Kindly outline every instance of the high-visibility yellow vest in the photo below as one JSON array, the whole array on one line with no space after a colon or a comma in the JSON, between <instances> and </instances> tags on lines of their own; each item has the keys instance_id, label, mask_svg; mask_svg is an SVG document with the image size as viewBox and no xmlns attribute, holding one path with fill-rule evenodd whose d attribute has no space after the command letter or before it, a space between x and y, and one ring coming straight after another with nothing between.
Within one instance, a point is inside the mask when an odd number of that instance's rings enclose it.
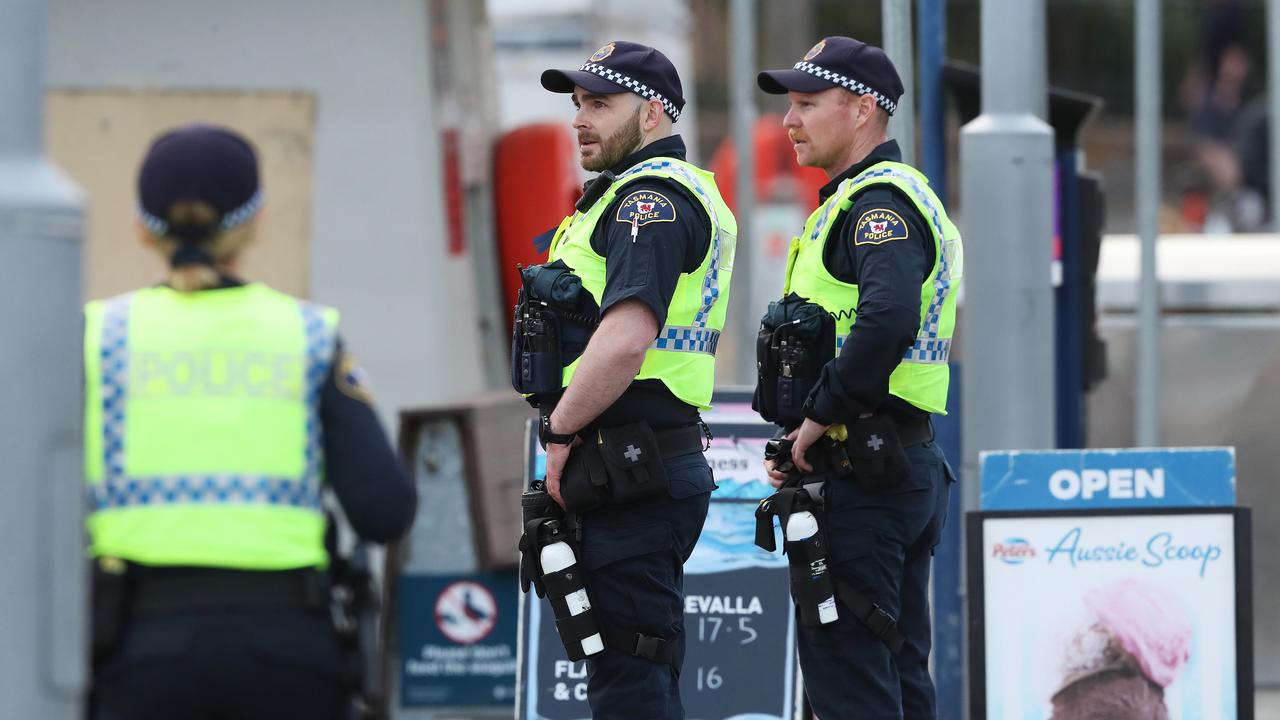
<instances>
[{"instance_id":1,"label":"high-visibility yellow vest","mask_svg":"<svg viewBox=\"0 0 1280 720\"><path fill-rule=\"evenodd\" d=\"M896 188L912 201L930 229L935 252L934 265L920 289L920 327L917 338L890 376L889 393L931 413L945 414L949 375L948 361L955 323L956 301L963 273L963 254L960 234L922 174L904 163L886 161L875 164L854 178L846 179L831 196L810 215L800 236L792 239L788 258L783 295L794 293L823 307L836 319L836 353L855 324L859 293L858 286L834 278L823 263L824 249L836 216L849 211L859 193L872 185L887 184Z\"/></svg>"},{"instance_id":2,"label":"high-visibility yellow vest","mask_svg":"<svg viewBox=\"0 0 1280 720\"><path fill-rule=\"evenodd\" d=\"M713 174L675 158L656 158L636 165L624 172L586 212L576 212L564 219L553 238L549 259L563 261L581 281L598 305L602 299L606 282L605 259L591 247L591 238L604 212L623 189L631 183L646 178L664 178L675 181L690 191L710 218L711 235L706 254L697 270L679 275L665 324L647 353L635 380L654 379L662 381L675 397L688 404L703 409L709 408L714 382L715 351L724 326L736 243L736 221L716 187ZM563 370L563 386L568 386L580 360L576 360Z\"/></svg>"},{"instance_id":3,"label":"high-visibility yellow vest","mask_svg":"<svg viewBox=\"0 0 1280 720\"><path fill-rule=\"evenodd\" d=\"M335 351L337 311L296 299L257 283L238 287L186 294L160 286L85 305L85 392L84 461L91 511L87 523L94 556L113 556L145 564L206 566L255 570L273 570L318 566L328 562L323 543L325 520L321 505L324 453L318 402Z\"/></svg>"}]
</instances>

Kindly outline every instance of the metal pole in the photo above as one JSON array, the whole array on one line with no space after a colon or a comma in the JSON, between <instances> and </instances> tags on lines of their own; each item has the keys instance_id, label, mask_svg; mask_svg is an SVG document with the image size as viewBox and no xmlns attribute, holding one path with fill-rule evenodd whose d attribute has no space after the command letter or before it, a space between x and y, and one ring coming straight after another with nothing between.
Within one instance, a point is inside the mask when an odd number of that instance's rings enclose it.
<instances>
[{"instance_id":1,"label":"metal pole","mask_svg":"<svg viewBox=\"0 0 1280 720\"><path fill-rule=\"evenodd\" d=\"M1150 447L1159 444L1160 390L1160 304L1156 257L1160 195L1160 45L1161 14L1160 0L1138 0L1136 7L1136 135L1137 167L1136 172L1138 229L1141 242L1141 272L1139 289L1137 366L1138 386L1136 407L1135 438L1137 446Z\"/></svg>"},{"instance_id":2,"label":"metal pole","mask_svg":"<svg viewBox=\"0 0 1280 720\"><path fill-rule=\"evenodd\" d=\"M983 450L1046 448L1054 447L1054 308L1050 274L1053 189L1053 131L1042 119L1047 104L1044 62L1035 59L1045 53L1044 0L984 0L981 9L981 80L982 114L961 130L961 163L962 233L966 240L963 317L960 326L963 347L962 378L963 497L965 510L979 509L978 454Z\"/></svg>"},{"instance_id":3,"label":"metal pole","mask_svg":"<svg viewBox=\"0 0 1280 720\"><path fill-rule=\"evenodd\" d=\"M916 144L913 97L914 93L914 56L912 40L911 0L882 0L882 34L885 51L896 67L904 86L904 92L889 123L889 136L898 139L904 163L915 166L915 148Z\"/></svg>"},{"instance_id":4,"label":"metal pole","mask_svg":"<svg viewBox=\"0 0 1280 720\"><path fill-rule=\"evenodd\" d=\"M953 492L949 495L948 516L956 520L946 524L934 558L932 583L933 645L931 672L935 682L937 715L938 720L961 720L964 716L964 605L961 572L961 494ZM920 167L935 193L945 201L947 196L945 107L942 82L942 68L946 55L946 3L942 0L916 0L916 44L919 60L919 79ZM938 424L938 443L950 459L957 461L962 457L958 420ZM958 416L962 400L959 383L951 385L947 408Z\"/></svg>"},{"instance_id":5,"label":"metal pole","mask_svg":"<svg viewBox=\"0 0 1280 720\"><path fill-rule=\"evenodd\" d=\"M1275 105L1280 97L1280 0L1267 0L1266 41L1268 64L1267 76L1269 104L1273 111L1268 112L1270 146L1269 151L1270 159L1269 174L1270 216L1273 232L1280 232L1280 112L1274 111Z\"/></svg>"},{"instance_id":6,"label":"metal pole","mask_svg":"<svg viewBox=\"0 0 1280 720\"><path fill-rule=\"evenodd\" d=\"M756 71L755 49L755 0L732 0L730 7L731 83L731 131L737 158L737 169L735 181L736 217L738 226L737 249L734 260L733 285L730 294L730 326L736 328L735 361L731 380L733 384L749 385L755 381L755 351L753 340L756 334L764 299L756 300L751 265L754 238L753 225L755 209L755 164L753 130L756 114L754 99Z\"/></svg>"},{"instance_id":7,"label":"metal pole","mask_svg":"<svg viewBox=\"0 0 1280 720\"><path fill-rule=\"evenodd\" d=\"M942 87L942 68L946 55L946 3L942 0L917 0L917 43L920 61L919 119L921 128L921 167L935 193L945 201L947 194L945 106Z\"/></svg>"},{"instance_id":8,"label":"metal pole","mask_svg":"<svg viewBox=\"0 0 1280 720\"><path fill-rule=\"evenodd\" d=\"M76 189L42 157L41 134L43 97L41 67L44 31L44 3L39 0L0 0L0 105L5 111L0 125L0 338L0 376L17 380L0 386L0 445L5 470L0 475L0 546L8 550L0 558L0 618L4 618L5 640L0 647L0 694L11 717L71 720L81 717L81 702L87 686L87 590L83 535L83 477L80 459L80 287L82 204Z\"/></svg>"}]
</instances>

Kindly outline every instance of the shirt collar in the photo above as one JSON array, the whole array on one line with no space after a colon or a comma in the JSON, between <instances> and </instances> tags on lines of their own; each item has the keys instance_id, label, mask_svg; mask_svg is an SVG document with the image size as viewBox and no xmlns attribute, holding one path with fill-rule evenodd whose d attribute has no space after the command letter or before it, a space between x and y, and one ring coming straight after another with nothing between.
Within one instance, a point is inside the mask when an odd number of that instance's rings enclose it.
<instances>
[{"instance_id":1,"label":"shirt collar","mask_svg":"<svg viewBox=\"0 0 1280 720\"><path fill-rule=\"evenodd\" d=\"M819 190L819 203L824 202L833 194L844 180L855 177L873 165L885 161L901 162L901 153L898 143L893 138L875 147L864 159L855 164L838 176L832 179Z\"/></svg>"},{"instance_id":2,"label":"shirt collar","mask_svg":"<svg viewBox=\"0 0 1280 720\"><path fill-rule=\"evenodd\" d=\"M634 152L609 169L614 175L619 176L628 169L647 160L657 157L665 157L686 160L686 147L680 135L673 135L655 141Z\"/></svg>"}]
</instances>

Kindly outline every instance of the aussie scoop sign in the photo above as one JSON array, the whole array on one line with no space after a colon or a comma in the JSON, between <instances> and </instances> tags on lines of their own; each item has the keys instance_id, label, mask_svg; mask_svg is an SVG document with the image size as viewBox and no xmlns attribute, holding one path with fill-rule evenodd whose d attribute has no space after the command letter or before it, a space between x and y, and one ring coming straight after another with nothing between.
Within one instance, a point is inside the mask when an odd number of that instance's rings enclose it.
<instances>
[{"instance_id":1,"label":"aussie scoop sign","mask_svg":"<svg viewBox=\"0 0 1280 720\"><path fill-rule=\"evenodd\" d=\"M1141 717L1185 718L1240 718L1238 681L1241 671L1236 636L1249 633L1247 612L1237 617L1238 572L1237 551L1241 542L1236 523L1246 523L1232 509L1091 513L1001 514L971 518L970 532L980 532L981 564L981 610L983 717L994 718L1099 717L1072 713L1083 708L1110 708L1109 703L1142 702Z\"/></svg>"},{"instance_id":2,"label":"aussie scoop sign","mask_svg":"<svg viewBox=\"0 0 1280 720\"><path fill-rule=\"evenodd\" d=\"M1058 538L1045 547L1037 548L1023 537L1011 537L1001 542L993 542L990 556L1008 565L1018 565L1039 559L1047 565L1059 564L1075 569L1082 569L1093 565L1128 564L1145 568L1158 569L1167 564L1190 563L1200 578L1204 577L1213 563L1222 561L1227 550L1218 542L1185 540L1178 532L1168 529L1160 530L1147 537L1132 537L1111 542L1101 541L1096 537L1097 533L1087 533L1085 527L1078 524L1069 528Z\"/></svg>"}]
</instances>

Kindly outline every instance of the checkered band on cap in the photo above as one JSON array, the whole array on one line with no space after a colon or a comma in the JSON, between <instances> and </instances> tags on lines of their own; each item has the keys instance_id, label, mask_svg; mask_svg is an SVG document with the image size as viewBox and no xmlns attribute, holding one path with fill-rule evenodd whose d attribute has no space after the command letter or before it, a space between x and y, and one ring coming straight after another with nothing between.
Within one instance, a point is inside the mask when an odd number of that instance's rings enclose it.
<instances>
[{"instance_id":1,"label":"checkered band on cap","mask_svg":"<svg viewBox=\"0 0 1280 720\"><path fill-rule=\"evenodd\" d=\"M599 64L588 62L579 67L581 71L590 72L614 83L624 87L645 98L659 100L666 113L672 118L673 122L679 119L680 111L674 104L665 97L648 86L626 75Z\"/></svg>"},{"instance_id":2,"label":"checkered band on cap","mask_svg":"<svg viewBox=\"0 0 1280 720\"><path fill-rule=\"evenodd\" d=\"M242 205L226 213L219 224L220 231L228 231L242 224L254 216L261 208L264 200L262 191L258 190ZM143 225L154 234L162 237L167 235L169 231L169 225L167 221L147 211L139 203L138 213Z\"/></svg>"},{"instance_id":3,"label":"checkered band on cap","mask_svg":"<svg viewBox=\"0 0 1280 720\"><path fill-rule=\"evenodd\" d=\"M864 94L871 95L878 105L891 114L896 111L896 103L864 83L806 61L801 61L794 64L793 69L800 70L825 80L839 85L860 95Z\"/></svg>"}]
</instances>

